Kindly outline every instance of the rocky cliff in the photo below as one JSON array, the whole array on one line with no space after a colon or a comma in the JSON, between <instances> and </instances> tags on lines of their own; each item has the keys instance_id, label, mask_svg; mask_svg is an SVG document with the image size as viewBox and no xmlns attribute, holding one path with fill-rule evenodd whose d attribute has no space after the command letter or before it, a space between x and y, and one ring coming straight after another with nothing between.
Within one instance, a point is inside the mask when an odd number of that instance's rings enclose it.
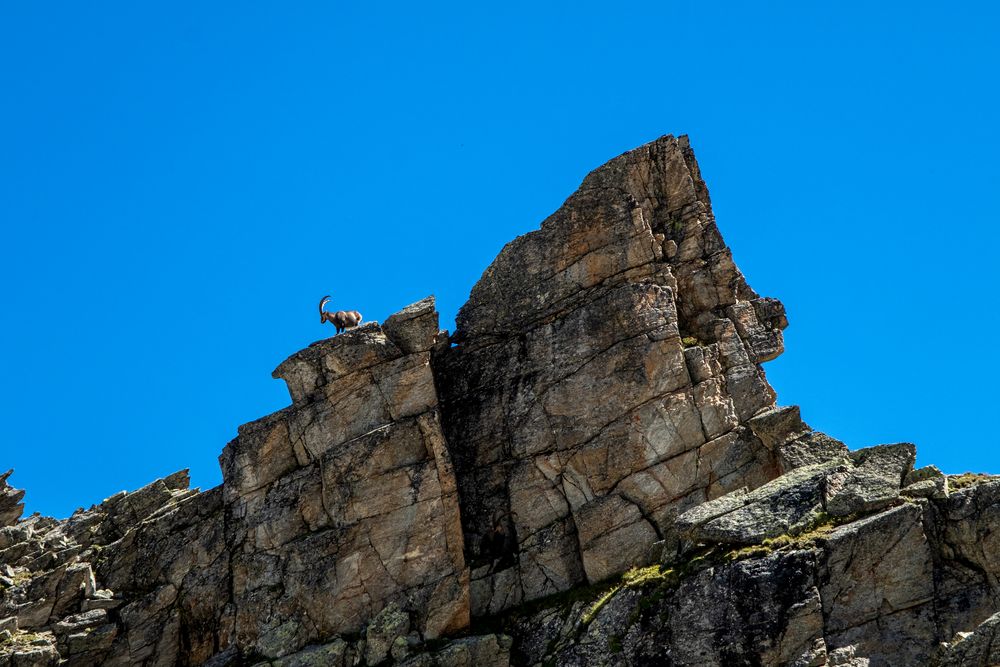
<instances>
[{"instance_id":1,"label":"rocky cliff","mask_svg":"<svg viewBox=\"0 0 1000 667\"><path fill-rule=\"evenodd\" d=\"M274 371L292 395L290 407L243 426L220 455L224 484L208 491L191 490L183 471L59 520L35 515L22 519L21 492L0 475L0 665L416 665L988 665L1000 663L1000 478L944 475L932 467L914 470L914 446L896 443L854 451L806 426L795 407L780 407L760 365L782 353L786 318L781 302L755 294L736 266L713 218L708 192L686 138L666 136L598 167L540 229L508 243L474 287L453 335L439 330L433 298L295 353Z\"/></svg>"}]
</instances>

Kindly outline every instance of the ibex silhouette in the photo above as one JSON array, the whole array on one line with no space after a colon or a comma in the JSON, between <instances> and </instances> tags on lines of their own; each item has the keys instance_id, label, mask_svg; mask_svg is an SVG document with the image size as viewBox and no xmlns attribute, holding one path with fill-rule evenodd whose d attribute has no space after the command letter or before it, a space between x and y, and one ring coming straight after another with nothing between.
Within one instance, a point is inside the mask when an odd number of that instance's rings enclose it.
<instances>
[{"instance_id":1,"label":"ibex silhouette","mask_svg":"<svg viewBox=\"0 0 1000 667\"><path fill-rule=\"evenodd\" d=\"M356 311L342 311L330 312L324 311L324 307L331 298L329 294L322 298L319 304L319 311L321 324L328 321L334 325L338 334L349 328L357 327L362 322L362 316L360 312Z\"/></svg>"}]
</instances>

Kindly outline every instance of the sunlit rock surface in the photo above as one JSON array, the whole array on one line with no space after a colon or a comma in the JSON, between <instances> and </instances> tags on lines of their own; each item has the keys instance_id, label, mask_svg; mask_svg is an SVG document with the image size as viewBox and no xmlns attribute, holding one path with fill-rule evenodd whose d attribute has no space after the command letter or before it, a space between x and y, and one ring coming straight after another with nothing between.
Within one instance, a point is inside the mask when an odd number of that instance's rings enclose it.
<instances>
[{"instance_id":1,"label":"sunlit rock surface","mask_svg":"<svg viewBox=\"0 0 1000 667\"><path fill-rule=\"evenodd\" d=\"M10 486L11 473L0 474L0 667L55 665L199 665L493 667L512 665L882 666L998 664L1000 589L1000 479L984 475L947 476L932 466L914 470L915 446L895 443L854 450L804 423L796 406L779 406L760 365L782 353L786 315L780 302L754 293L734 263L713 217L708 192L686 138L666 136L597 168L540 229L510 242L474 287L453 335L440 331L433 297L297 352L273 372L289 389L291 406L240 427L220 457L224 484L202 493L183 470L59 520L23 513L22 492Z\"/></svg>"}]
</instances>

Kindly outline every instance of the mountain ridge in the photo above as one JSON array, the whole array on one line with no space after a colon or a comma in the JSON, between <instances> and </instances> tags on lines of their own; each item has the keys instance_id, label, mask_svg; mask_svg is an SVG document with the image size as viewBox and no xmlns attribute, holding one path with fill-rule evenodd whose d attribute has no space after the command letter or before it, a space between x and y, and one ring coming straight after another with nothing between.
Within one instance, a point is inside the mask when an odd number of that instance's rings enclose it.
<instances>
[{"instance_id":1,"label":"mountain ridge","mask_svg":"<svg viewBox=\"0 0 1000 667\"><path fill-rule=\"evenodd\" d=\"M209 491L191 490L185 470L62 519L21 516L21 496L0 476L0 667L8 665L443 665L849 665L988 664L997 658L996 616L1000 608L1000 480L987 476L947 476L931 466L914 470L915 448L904 443L854 450L803 423L797 406L780 407L761 365L783 353L787 318L781 301L754 292L734 262L715 221L708 192L687 137L666 135L599 166L541 227L508 243L475 284L451 334L440 330L433 297L296 352L274 370L288 387L292 405L240 427L219 457L224 482Z\"/></svg>"}]
</instances>

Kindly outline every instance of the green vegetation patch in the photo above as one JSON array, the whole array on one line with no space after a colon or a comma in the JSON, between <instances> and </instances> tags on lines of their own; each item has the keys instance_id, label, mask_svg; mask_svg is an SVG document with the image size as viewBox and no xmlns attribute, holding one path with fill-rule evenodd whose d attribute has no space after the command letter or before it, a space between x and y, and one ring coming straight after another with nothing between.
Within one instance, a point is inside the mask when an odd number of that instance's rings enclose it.
<instances>
[{"instance_id":1,"label":"green vegetation patch","mask_svg":"<svg viewBox=\"0 0 1000 667\"><path fill-rule=\"evenodd\" d=\"M619 584L609 589L602 595L590 606L586 610L581 617L581 621L584 626L588 625L595 619L597 615L604 606L609 601L622 589L623 585Z\"/></svg>"},{"instance_id":2,"label":"green vegetation patch","mask_svg":"<svg viewBox=\"0 0 1000 667\"><path fill-rule=\"evenodd\" d=\"M51 638L52 634L31 632L18 630L13 633L10 637L0 643L0 647L15 647L28 646L37 640Z\"/></svg>"},{"instance_id":3,"label":"green vegetation patch","mask_svg":"<svg viewBox=\"0 0 1000 667\"><path fill-rule=\"evenodd\" d=\"M977 485L999 479L1000 477L981 473L975 473L968 472L958 475L947 475L949 489L954 490L973 487Z\"/></svg>"},{"instance_id":4,"label":"green vegetation patch","mask_svg":"<svg viewBox=\"0 0 1000 667\"><path fill-rule=\"evenodd\" d=\"M623 589L631 589L636 590L651 587L658 589L658 595L654 593L656 600L663 596L661 589L676 587L685 572L683 568L679 570L657 564L649 566L632 568L621 575L620 580L615 583L587 608L581 618L581 622L585 625L589 625L607 602Z\"/></svg>"},{"instance_id":5,"label":"green vegetation patch","mask_svg":"<svg viewBox=\"0 0 1000 667\"><path fill-rule=\"evenodd\" d=\"M858 520L859 516L833 517L821 512L814 520L795 534L787 534L763 540L760 545L752 545L732 550L723 555L723 561L732 562L753 558L763 557L779 551L794 551L814 548L827 538L835 529Z\"/></svg>"},{"instance_id":6,"label":"green vegetation patch","mask_svg":"<svg viewBox=\"0 0 1000 667\"><path fill-rule=\"evenodd\" d=\"M28 570L20 570L15 572L11 578L15 585L20 585L26 583L32 579L32 573Z\"/></svg>"}]
</instances>

